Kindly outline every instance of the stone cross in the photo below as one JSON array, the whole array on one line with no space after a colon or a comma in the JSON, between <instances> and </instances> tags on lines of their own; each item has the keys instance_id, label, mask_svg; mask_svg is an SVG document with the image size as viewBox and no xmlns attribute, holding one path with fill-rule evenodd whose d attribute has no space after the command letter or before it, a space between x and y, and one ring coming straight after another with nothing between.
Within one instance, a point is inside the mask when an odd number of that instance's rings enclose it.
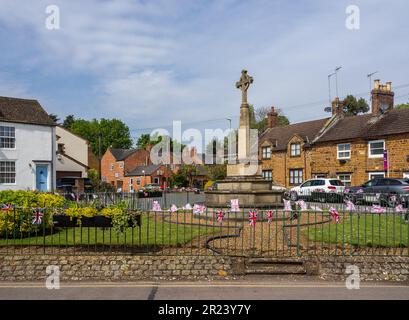
<instances>
[{"instance_id":1,"label":"stone cross","mask_svg":"<svg viewBox=\"0 0 409 320\"><path fill-rule=\"evenodd\" d=\"M247 92L250 86L253 82L253 77L252 77L247 74L247 70L242 70L240 81L236 82L236 88L240 89L242 92L242 103L243 105L247 104Z\"/></svg>"}]
</instances>

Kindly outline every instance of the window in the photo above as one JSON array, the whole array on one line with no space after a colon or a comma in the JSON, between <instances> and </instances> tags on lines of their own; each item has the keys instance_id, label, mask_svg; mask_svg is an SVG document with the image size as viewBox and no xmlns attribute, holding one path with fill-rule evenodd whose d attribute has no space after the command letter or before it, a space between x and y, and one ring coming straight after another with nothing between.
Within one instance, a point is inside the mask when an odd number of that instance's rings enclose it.
<instances>
[{"instance_id":1,"label":"window","mask_svg":"<svg viewBox=\"0 0 409 320\"><path fill-rule=\"evenodd\" d=\"M15 163L14 161L0 161L0 184L14 184L16 176Z\"/></svg>"},{"instance_id":2,"label":"window","mask_svg":"<svg viewBox=\"0 0 409 320\"><path fill-rule=\"evenodd\" d=\"M154 179L154 184L159 184L159 179L160 178L156 177Z\"/></svg>"},{"instance_id":3,"label":"window","mask_svg":"<svg viewBox=\"0 0 409 320\"><path fill-rule=\"evenodd\" d=\"M369 152L368 154L370 158L383 158L383 153L385 149L385 141L381 140L377 140L379 141L372 141L368 143Z\"/></svg>"},{"instance_id":4,"label":"window","mask_svg":"<svg viewBox=\"0 0 409 320\"><path fill-rule=\"evenodd\" d=\"M132 177L129 181L129 186L130 192L133 192L133 181Z\"/></svg>"},{"instance_id":5,"label":"window","mask_svg":"<svg viewBox=\"0 0 409 320\"><path fill-rule=\"evenodd\" d=\"M139 179L136 180L136 185L139 186L141 185L141 180Z\"/></svg>"},{"instance_id":6,"label":"window","mask_svg":"<svg viewBox=\"0 0 409 320\"><path fill-rule=\"evenodd\" d=\"M312 184L310 185L315 186L324 186L325 184L325 180L313 180Z\"/></svg>"},{"instance_id":7,"label":"window","mask_svg":"<svg viewBox=\"0 0 409 320\"><path fill-rule=\"evenodd\" d=\"M270 170L265 170L263 171L262 172L263 177L266 181L267 180L271 181L272 179L272 171Z\"/></svg>"},{"instance_id":8,"label":"window","mask_svg":"<svg viewBox=\"0 0 409 320\"><path fill-rule=\"evenodd\" d=\"M403 178L409 178L409 172L405 172L404 174L403 172Z\"/></svg>"},{"instance_id":9,"label":"window","mask_svg":"<svg viewBox=\"0 0 409 320\"><path fill-rule=\"evenodd\" d=\"M270 146L266 146L268 147L263 147L262 150L262 159L270 159L271 157L271 150Z\"/></svg>"},{"instance_id":10,"label":"window","mask_svg":"<svg viewBox=\"0 0 409 320\"><path fill-rule=\"evenodd\" d=\"M300 156L301 154L301 144L299 143L294 143L292 144L291 145L291 156Z\"/></svg>"},{"instance_id":11,"label":"window","mask_svg":"<svg viewBox=\"0 0 409 320\"><path fill-rule=\"evenodd\" d=\"M345 144L338 144L337 149L338 150L337 155L338 159L350 159L351 157L351 144L349 143Z\"/></svg>"},{"instance_id":12,"label":"window","mask_svg":"<svg viewBox=\"0 0 409 320\"><path fill-rule=\"evenodd\" d=\"M113 171L114 169L114 164L111 163L110 166L110 171Z\"/></svg>"},{"instance_id":13,"label":"window","mask_svg":"<svg viewBox=\"0 0 409 320\"><path fill-rule=\"evenodd\" d=\"M383 172L372 172L370 173L369 174L369 180L378 179L385 178L385 173Z\"/></svg>"},{"instance_id":14,"label":"window","mask_svg":"<svg viewBox=\"0 0 409 320\"><path fill-rule=\"evenodd\" d=\"M300 187L311 187L313 185L314 181L315 180L311 180L306 182Z\"/></svg>"},{"instance_id":15,"label":"window","mask_svg":"<svg viewBox=\"0 0 409 320\"><path fill-rule=\"evenodd\" d=\"M124 166L124 163L122 162L120 162L119 167L121 170Z\"/></svg>"},{"instance_id":16,"label":"window","mask_svg":"<svg viewBox=\"0 0 409 320\"><path fill-rule=\"evenodd\" d=\"M290 169L290 184L293 185L298 185L302 183L303 181L303 170L301 169Z\"/></svg>"},{"instance_id":17,"label":"window","mask_svg":"<svg viewBox=\"0 0 409 320\"><path fill-rule=\"evenodd\" d=\"M315 173L314 178L319 179L325 179L327 176L327 174L316 174Z\"/></svg>"},{"instance_id":18,"label":"window","mask_svg":"<svg viewBox=\"0 0 409 320\"><path fill-rule=\"evenodd\" d=\"M0 126L0 148L14 149L15 147L15 129L14 127L4 126Z\"/></svg>"},{"instance_id":19,"label":"window","mask_svg":"<svg viewBox=\"0 0 409 320\"><path fill-rule=\"evenodd\" d=\"M338 178L343 184L344 185L348 187L352 185L351 180L352 182L352 178L351 174L340 174L339 173Z\"/></svg>"}]
</instances>

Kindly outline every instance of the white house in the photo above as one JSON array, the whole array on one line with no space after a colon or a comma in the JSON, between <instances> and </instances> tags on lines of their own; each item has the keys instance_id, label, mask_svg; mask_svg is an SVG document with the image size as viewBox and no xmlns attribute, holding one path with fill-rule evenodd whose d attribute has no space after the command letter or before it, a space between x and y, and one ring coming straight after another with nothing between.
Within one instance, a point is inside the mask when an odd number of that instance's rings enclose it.
<instances>
[{"instance_id":1,"label":"white house","mask_svg":"<svg viewBox=\"0 0 409 320\"><path fill-rule=\"evenodd\" d=\"M0 97L0 191L9 189L20 190L30 190L51 191L55 189L56 173L56 142L55 123L36 100L30 100L4 97Z\"/></svg>"},{"instance_id":2,"label":"white house","mask_svg":"<svg viewBox=\"0 0 409 320\"><path fill-rule=\"evenodd\" d=\"M88 141L82 138L63 127L57 125L56 129L57 149L56 174L57 179L65 177L87 177L88 171L91 168L98 169L98 158L92 153L90 145Z\"/></svg>"}]
</instances>

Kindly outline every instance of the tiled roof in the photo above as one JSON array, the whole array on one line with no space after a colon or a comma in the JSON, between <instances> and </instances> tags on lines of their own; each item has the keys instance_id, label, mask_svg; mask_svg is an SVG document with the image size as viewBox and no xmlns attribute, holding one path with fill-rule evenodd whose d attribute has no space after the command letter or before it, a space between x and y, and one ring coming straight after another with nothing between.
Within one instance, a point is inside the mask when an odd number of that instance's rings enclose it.
<instances>
[{"instance_id":1,"label":"tiled roof","mask_svg":"<svg viewBox=\"0 0 409 320\"><path fill-rule=\"evenodd\" d=\"M136 168L129 172L124 175L126 176L137 176L150 175L152 174L162 166L160 165L149 165L147 166L137 166Z\"/></svg>"},{"instance_id":2,"label":"tiled roof","mask_svg":"<svg viewBox=\"0 0 409 320\"><path fill-rule=\"evenodd\" d=\"M122 161L135 152L139 150L137 149L126 149L114 148L110 148L109 150L117 161Z\"/></svg>"},{"instance_id":3,"label":"tiled roof","mask_svg":"<svg viewBox=\"0 0 409 320\"><path fill-rule=\"evenodd\" d=\"M272 147L272 151L282 151L287 149L287 145L292 136L296 134L300 136L306 142L311 142L318 133L329 119L330 118L322 119L299 123L281 127L276 127L267 129L265 133L260 137L260 143L263 143L265 141L276 142L276 147Z\"/></svg>"},{"instance_id":4,"label":"tiled roof","mask_svg":"<svg viewBox=\"0 0 409 320\"><path fill-rule=\"evenodd\" d=\"M42 107L37 100L32 100L15 98L5 97L0 97L0 121L43 125L52 126L57 125L49 116Z\"/></svg>"},{"instance_id":5,"label":"tiled roof","mask_svg":"<svg viewBox=\"0 0 409 320\"><path fill-rule=\"evenodd\" d=\"M380 116L374 116L371 114L367 114L358 116L346 117L340 120L317 140L316 143L344 140L350 140L359 138L368 139L390 135L406 133L409 133L409 109L394 109L389 111L385 114Z\"/></svg>"}]
</instances>

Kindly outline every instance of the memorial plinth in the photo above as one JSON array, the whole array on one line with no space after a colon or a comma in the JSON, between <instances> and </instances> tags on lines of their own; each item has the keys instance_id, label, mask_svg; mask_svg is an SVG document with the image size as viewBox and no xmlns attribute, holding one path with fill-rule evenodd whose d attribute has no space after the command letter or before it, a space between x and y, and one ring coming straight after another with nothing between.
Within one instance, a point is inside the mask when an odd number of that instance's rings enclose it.
<instances>
[{"instance_id":1,"label":"memorial plinth","mask_svg":"<svg viewBox=\"0 0 409 320\"><path fill-rule=\"evenodd\" d=\"M238 135L238 164L227 164L227 176L225 180L217 181L217 190L205 191L205 205L209 208L225 208L229 206L232 199L239 199L239 203L242 208L265 208L282 206L282 200L285 189L275 186L272 181L268 181L263 178L261 174L261 168L258 161L258 145L252 145L252 136L250 130L249 106L247 102L247 92L249 87L253 82L253 78L248 75L246 70L243 70L240 81L236 83L236 87L242 91L242 103L240 109L240 125Z\"/></svg>"}]
</instances>

